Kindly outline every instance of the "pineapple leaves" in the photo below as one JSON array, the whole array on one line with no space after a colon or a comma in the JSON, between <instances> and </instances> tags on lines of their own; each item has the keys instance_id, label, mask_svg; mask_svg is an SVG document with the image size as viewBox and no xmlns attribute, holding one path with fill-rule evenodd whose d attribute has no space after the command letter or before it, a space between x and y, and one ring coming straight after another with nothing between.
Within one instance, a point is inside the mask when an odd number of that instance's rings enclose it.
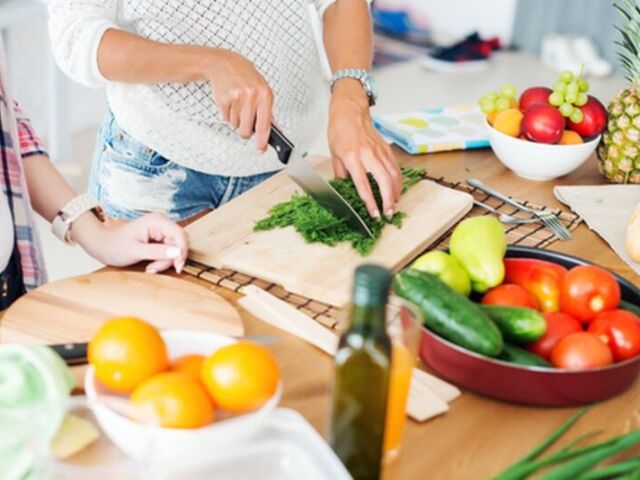
<instances>
[{"instance_id":1,"label":"pineapple leaves","mask_svg":"<svg viewBox=\"0 0 640 480\"><path fill-rule=\"evenodd\" d=\"M617 10L629 21L633 20L629 13L621 7L618 3L614 3L613 6L616 10Z\"/></svg>"},{"instance_id":2,"label":"pineapple leaves","mask_svg":"<svg viewBox=\"0 0 640 480\"><path fill-rule=\"evenodd\" d=\"M613 2L613 7L619 11L628 21L631 21L635 16L637 19L640 14L640 8L637 4L636 0L624 0L624 5L622 5L616 1Z\"/></svg>"},{"instance_id":3,"label":"pineapple leaves","mask_svg":"<svg viewBox=\"0 0 640 480\"><path fill-rule=\"evenodd\" d=\"M630 60L621 53L618 54L618 59L619 59L622 66L626 72L629 72L633 71L633 65ZM631 79L631 75L630 73L626 73L622 76L629 82L631 83L634 81Z\"/></svg>"},{"instance_id":4,"label":"pineapple leaves","mask_svg":"<svg viewBox=\"0 0 640 480\"><path fill-rule=\"evenodd\" d=\"M622 36L624 41L623 40L624 47L632 53L637 56L638 54L638 50L635 45L628 33L626 32L621 28L617 26L615 28L620 32Z\"/></svg>"},{"instance_id":5,"label":"pineapple leaves","mask_svg":"<svg viewBox=\"0 0 640 480\"><path fill-rule=\"evenodd\" d=\"M618 54L618 57L622 64L628 69L632 69L633 67L633 63L623 54Z\"/></svg>"},{"instance_id":6,"label":"pineapple leaves","mask_svg":"<svg viewBox=\"0 0 640 480\"><path fill-rule=\"evenodd\" d=\"M631 83L636 85L640 84L640 32L640 0L621 0L613 2L613 6L624 18L627 24L620 26L616 25L615 28L620 34L620 39L614 42L619 48L618 57L625 73L624 77Z\"/></svg>"}]
</instances>

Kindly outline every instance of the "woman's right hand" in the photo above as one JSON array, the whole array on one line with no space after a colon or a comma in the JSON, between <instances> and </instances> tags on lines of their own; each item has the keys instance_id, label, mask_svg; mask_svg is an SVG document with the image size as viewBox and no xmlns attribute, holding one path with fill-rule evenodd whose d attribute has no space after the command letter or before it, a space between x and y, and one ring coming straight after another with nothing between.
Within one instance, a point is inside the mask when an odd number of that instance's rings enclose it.
<instances>
[{"instance_id":1,"label":"woman's right hand","mask_svg":"<svg viewBox=\"0 0 640 480\"><path fill-rule=\"evenodd\" d=\"M206 78L210 81L214 100L221 112L223 119L236 129L241 137L245 139L250 138L255 131L256 146L259 151L266 152L272 118L273 96L272 90L266 80L246 58L232 51L221 49L214 49L203 73Z\"/></svg>"}]
</instances>

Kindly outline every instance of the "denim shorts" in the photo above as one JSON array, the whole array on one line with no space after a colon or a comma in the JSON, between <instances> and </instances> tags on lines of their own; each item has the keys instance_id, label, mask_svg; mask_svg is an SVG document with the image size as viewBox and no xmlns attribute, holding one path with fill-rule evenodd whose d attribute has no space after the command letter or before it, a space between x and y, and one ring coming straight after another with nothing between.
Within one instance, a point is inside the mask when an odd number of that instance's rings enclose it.
<instances>
[{"instance_id":1,"label":"denim shorts","mask_svg":"<svg viewBox=\"0 0 640 480\"><path fill-rule=\"evenodd\" d=\"M272 176L276 171L257 175L242 177L219 176L201 172L181 166L164 157L133 138L118 126L110 110L99 132L91 173L89 192L97 199L108 216L115 219L133 220L149 212L162 212L175 221L183 221L205 210L214 209L225 203Z\"/></svg>"}]
</instances>

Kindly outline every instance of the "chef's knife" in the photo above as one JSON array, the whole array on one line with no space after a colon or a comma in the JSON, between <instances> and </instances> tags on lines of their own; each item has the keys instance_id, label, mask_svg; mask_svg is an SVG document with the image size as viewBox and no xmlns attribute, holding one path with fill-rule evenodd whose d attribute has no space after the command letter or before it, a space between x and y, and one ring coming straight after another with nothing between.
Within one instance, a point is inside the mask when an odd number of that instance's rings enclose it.
<instances>
[{"instance_id":1,"label":"chef's knife","mask_svg":"<svg viewBox=\"0 0 640 480\"><path fill-rule=\"evenodd\" d=\"M373 238L373 234L367 225L354 209L323 177L318 174L306 160L306 152L302 154L295 149L292 143L276 126L272 124L268 144L274 148L280 161L287 166L285 171L294 182L321 205L326 208L339 218L344 218L351 229Z\"/></svg>"},{"instance_id":2,"label":"chef's knife","mask_svg":"<svg viewBox=\"0 0 640 480\"><path fill-rule=\"evenodd\" d=\"M49 345L49 347L57 353L65 362L69 366L74 366L83 365L88 363L87 354L88 343L84 342L79 342L77 343L70 343ZM263 345L267 345L276 342L277 338L272 336L256 335L247 335L249 336L237 337L232 337L238 340L249 341Z\"/></svg>"}]
</instances>

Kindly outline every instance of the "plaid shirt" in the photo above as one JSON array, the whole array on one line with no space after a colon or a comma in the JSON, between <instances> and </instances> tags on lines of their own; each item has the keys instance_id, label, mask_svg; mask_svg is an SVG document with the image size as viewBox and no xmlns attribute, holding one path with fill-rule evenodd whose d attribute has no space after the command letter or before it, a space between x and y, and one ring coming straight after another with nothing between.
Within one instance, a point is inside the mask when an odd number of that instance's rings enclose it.
<instances>
[{"instance_id":1,"label":"plaid shirt","mask_svg":"<svg viewBox=\"0 0 640 480\"><path fill-rule=\"evenodd\" d=\"M46 282L46 274L39 241L34 225L32 212L23 169L22 159L32 155L46 155L41 142L34 131L30 122L15 102L9 110L6 99L7 95L0 74L0 182L2 194L6 195L13 213L15 229L15 236L20 258L24 283L27 290L33 289L39 285Z\"/></svg>"}]
</instances>

